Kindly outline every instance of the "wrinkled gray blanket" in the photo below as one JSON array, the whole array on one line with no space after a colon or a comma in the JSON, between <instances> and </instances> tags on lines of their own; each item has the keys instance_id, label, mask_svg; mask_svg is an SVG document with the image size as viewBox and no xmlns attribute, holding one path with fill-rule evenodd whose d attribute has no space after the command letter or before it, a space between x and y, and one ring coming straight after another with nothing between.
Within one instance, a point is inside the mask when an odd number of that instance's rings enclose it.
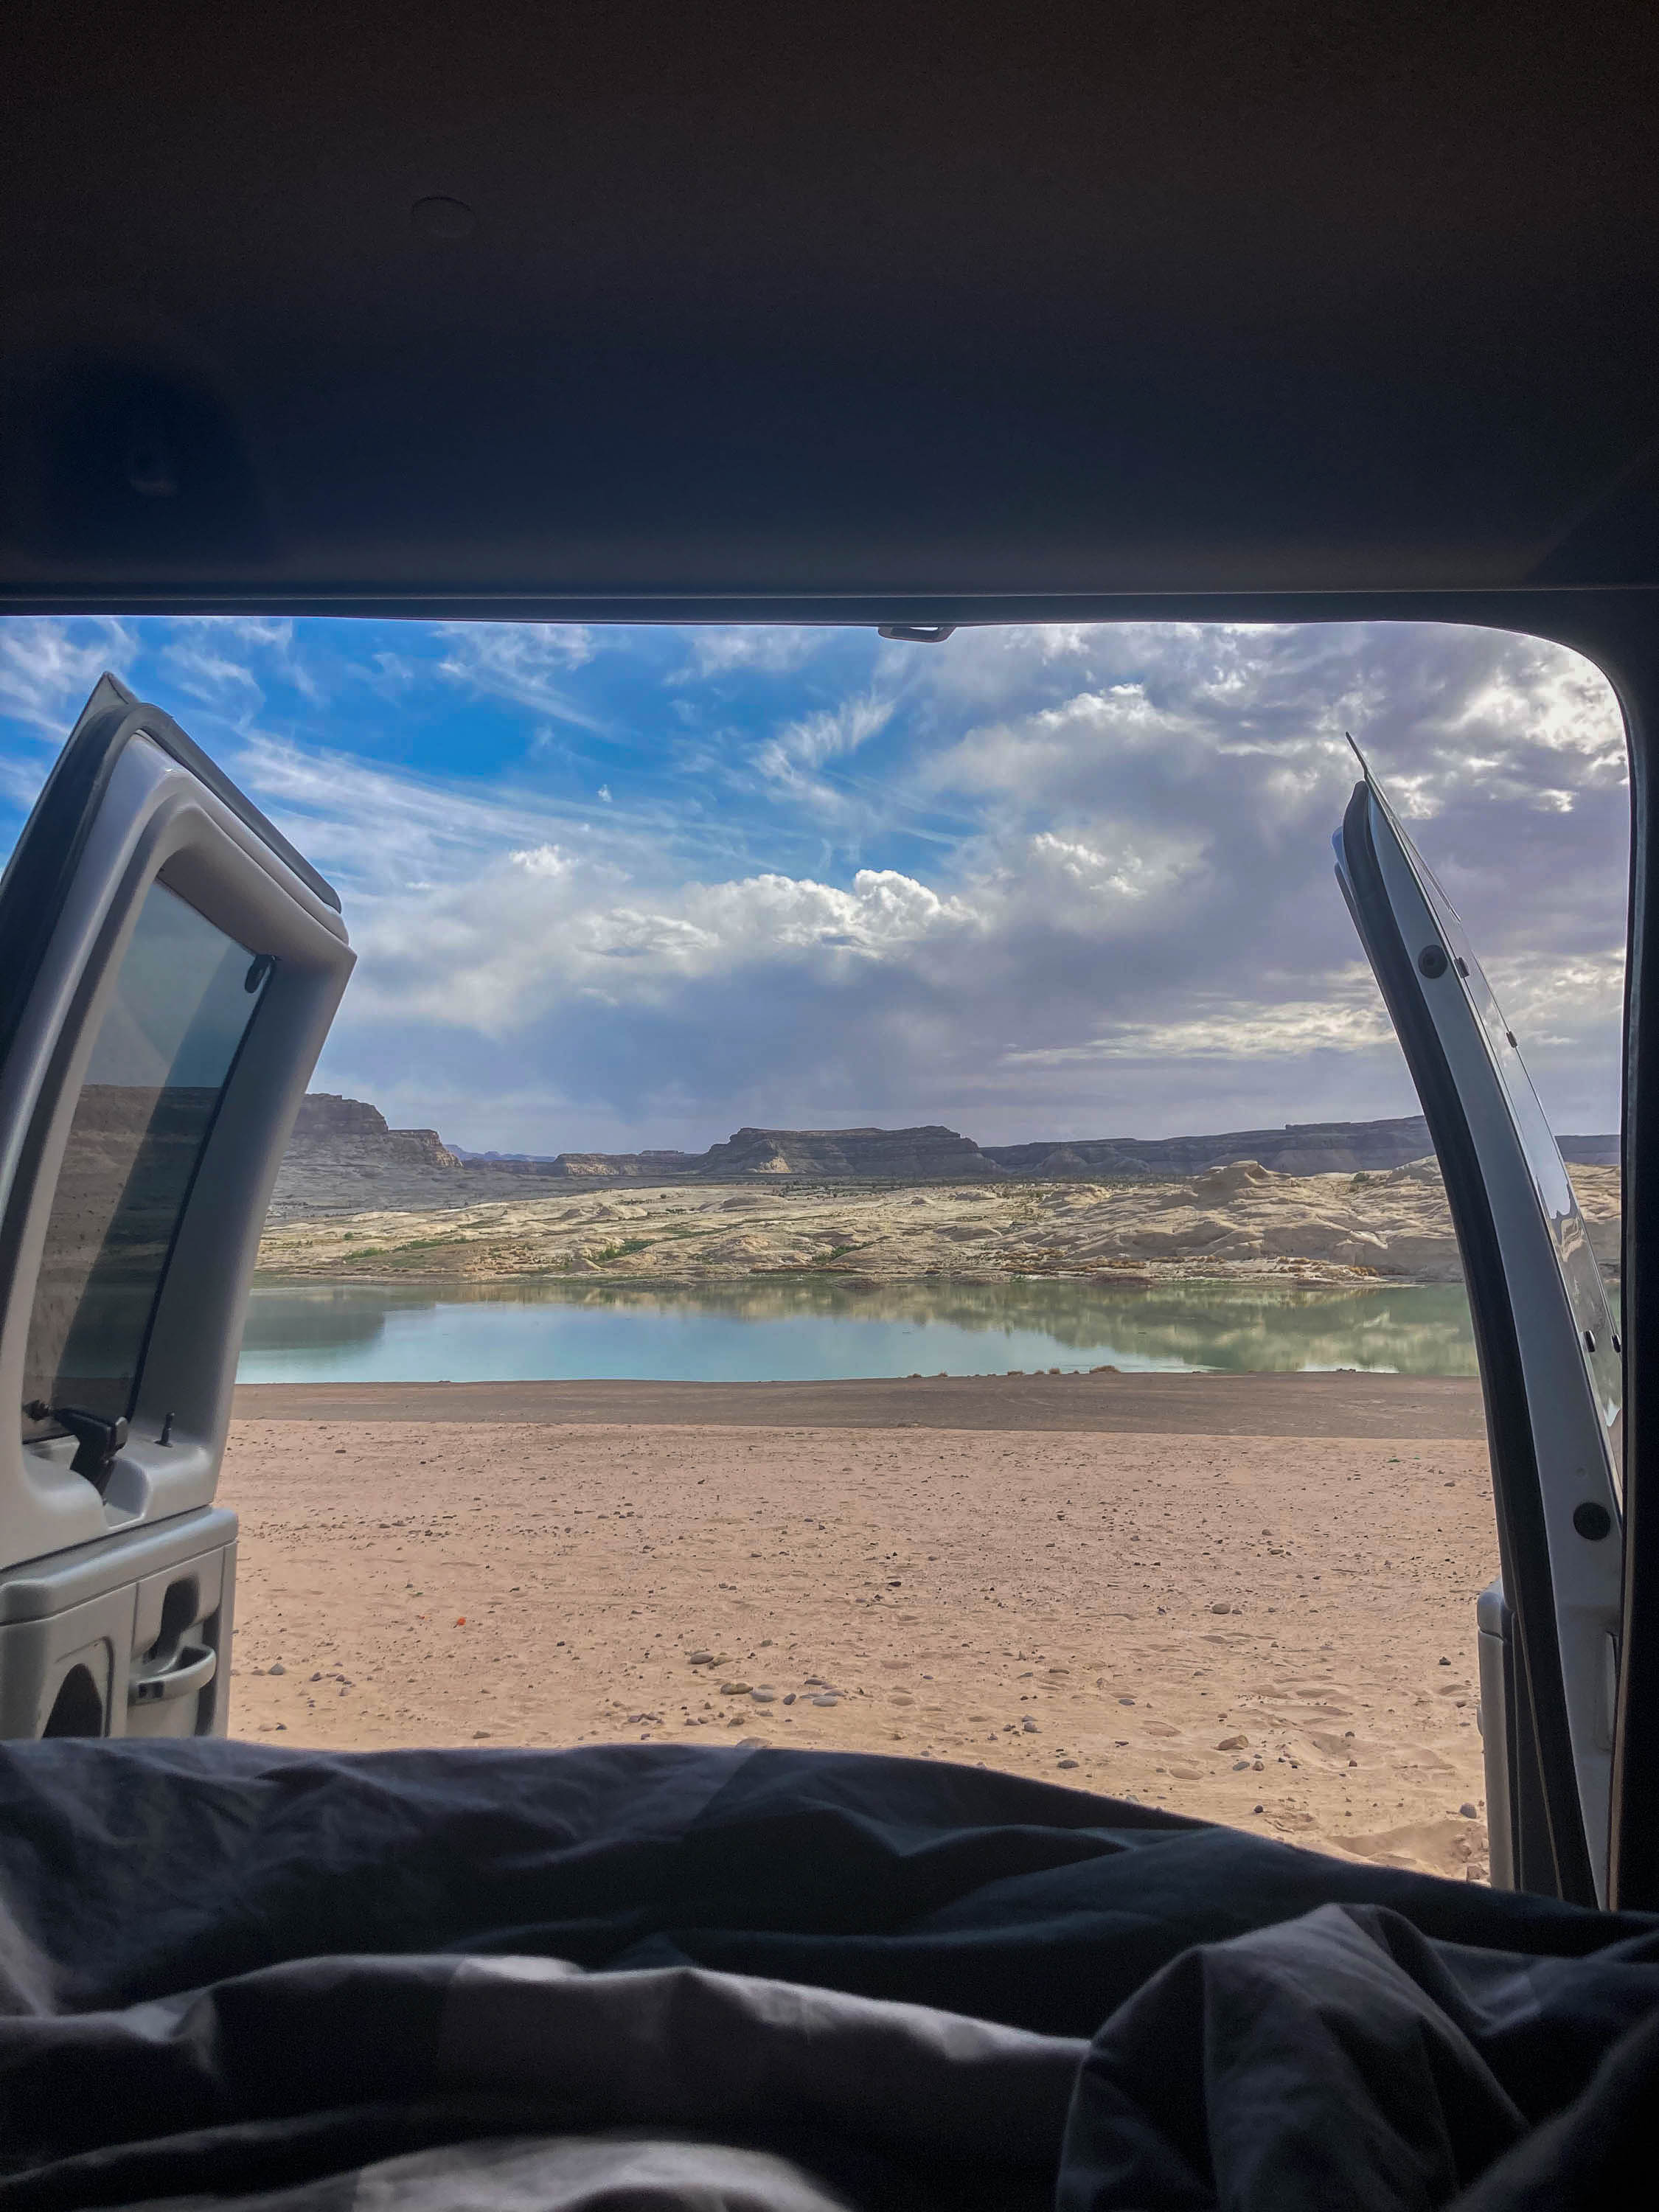
<instances>
[{"instance_id":1,"label":"wrinkled gray blanket","mask_svg":"<svg viewBox=\"0 0 1659 2212\"><path fill-rule=\"evenodd\" d=\"M1497 2212L1619 2202L1659 2087L1659 1925L1349 1865L1014 1778L896 1760L624 1747L561 1754L281 1755L239 1746L59 1746L0 1747L0 2212L67 2212L78 2206L234 2204L251 2212L644 2212L1029 2209L1419 2208Z\"/></svg>"}]
</instances>

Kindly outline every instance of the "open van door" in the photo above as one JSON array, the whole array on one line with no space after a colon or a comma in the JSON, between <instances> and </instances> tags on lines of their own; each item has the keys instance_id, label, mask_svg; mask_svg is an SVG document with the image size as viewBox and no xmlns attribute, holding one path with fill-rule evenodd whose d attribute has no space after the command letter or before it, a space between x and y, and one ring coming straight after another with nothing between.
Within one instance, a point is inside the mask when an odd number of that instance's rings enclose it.
<instances>
[{"instance_id":1,"label":"open van door","mask_svg":"<svg viewBox=\"0 0 1659 2212\"><path fill-rule=\"evenodd\" d=\"M1623 1547L1621 1346L1617 1325L1560 1153L1510 1031L1455 912L1365 769L1334 842L1340 882L1405 1053L1441 1166L1463 1265L1484 1392L1502 1577L1479 1601L1481 1704L1493 1881L1587 1903L1607 1902L1612 1747L1618 1677Z\"/></svg>"},{"instance_id":2,"label":"open van door","mask_svg":"<svg viewBox=\"0 0 1659 2212\"><path fill-rule=\"evenodd\" d=\"M214 1504L246 1296L264 1215L293 1118L353 963L335 892L166 716L104 676L69 738L0 881L0 1370L7 1410L0 1433L0 1736L222 1734L227 1720L236 1516Z\"/></svg>"}]
</instances>

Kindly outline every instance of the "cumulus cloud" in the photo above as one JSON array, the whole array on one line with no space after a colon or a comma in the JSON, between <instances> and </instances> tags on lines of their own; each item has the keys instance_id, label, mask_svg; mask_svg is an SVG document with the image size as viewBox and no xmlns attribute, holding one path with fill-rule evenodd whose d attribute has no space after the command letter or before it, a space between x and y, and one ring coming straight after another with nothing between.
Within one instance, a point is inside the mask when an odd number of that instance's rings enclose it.
<instances>
[{"instance_id":1,"label":"cumulus cloud","mask_svg":"<svg viewBox=\"0 0 1659 2212\"><path fill-rule=\"evenodd\" d=\"M945 647L771 731L759 750L782 802L822 814L825 775L882 732L886 816L944 806L964 826L924 865L853 868L842 881L764 871L692 882L655 864L649 840L619 855L625 889L562 844L560 867L536 872L506 857L444 891L435 921L455 959L414 955L415 931L389 908L366 944L362 1027L391 1035L413 1002L436 1031L489 1031L491 1054L547 1070L544 1143L599 1125L698 1144L739 1120L949 1119L988 1139L1411 1111L1410 1085L1332 879L1329 842L1355 775L1340 732L1354 726L1474 932L1559 1119L1605 1127L1615 1112L1626 799L1621 728L1607 685L1588 665L1537 641L1447 628L1303 629L1182 627L971 632Z\"/></svg>"}]
</instances>

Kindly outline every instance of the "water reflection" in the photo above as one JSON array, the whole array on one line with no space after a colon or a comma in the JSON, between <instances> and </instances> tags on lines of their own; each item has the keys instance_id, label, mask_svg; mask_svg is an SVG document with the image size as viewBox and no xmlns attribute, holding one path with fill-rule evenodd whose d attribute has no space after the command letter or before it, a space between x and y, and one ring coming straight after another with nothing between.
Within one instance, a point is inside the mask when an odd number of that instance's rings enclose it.
<instances>
[{"instance_id":1,"label":"water reflection","mask_svg":"<svg viewBox=\"0 0 1659 2212\"><path fill-rule=\"evenodd\" d=\"M239 1376L243 1382L601 1379L804 1380L1115 1365L1128 1370L1252 1371L1353 1368L1420 1375L1473 1375L1476 1370L1466 1300L1456 1285L1334 1291L1204 1284L1136 1291L1073 1281L843 1283L818 1277L672 1291L555 1283L431 1289L365 1284L258 1286L251 1300Z\"/></svg>"}]
</instances>

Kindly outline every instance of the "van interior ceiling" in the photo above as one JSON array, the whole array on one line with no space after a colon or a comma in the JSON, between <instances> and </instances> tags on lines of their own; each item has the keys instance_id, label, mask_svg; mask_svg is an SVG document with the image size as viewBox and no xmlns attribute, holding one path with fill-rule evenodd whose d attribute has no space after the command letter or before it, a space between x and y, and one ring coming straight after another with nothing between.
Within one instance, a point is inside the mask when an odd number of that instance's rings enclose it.
<instances>
[{"instance_id":1,"label":"van interior ceiling","mask_svg":"<svg viewBox=\"0 0 1659 2212\"><path fill-rule=\"evenodd\" d=\"M1431 620L1528 632L1587 654L1612 681L1632 767L1624 1100L1622 1589L1609 1599L1606 1852L1521 1887L1659 1912L1659 10L1640 0L1146 1L902 12L840 7L15 5L0 28L0 615L342 615L458 620L866 624L925 650L970 623ZM212 881L190 910L218 933L203 945L202 1005L245 975L239 1023L261 989L295 1069L252 1097L254 1048L228 1029L223 1093L203 1109L246 1128L246 1170L228 1161L228 1133L198 1155L227 1207L264 1191L351 960L334 893L191 744L118 684L94 693L58 787L58 818L97 787L118 796L138 842L166 836L169 871L144 925L180 933L166 894ZM154 1700L143 1729L212 1715L215 1654L228 1646L234 1524L204 1520L193 1550L148 1528L142 1585L155 1598L134 1702ZM179 1252L181 1290L154 1323L158 1370L180 1377L161 1437L146 1438L156 1494L210 1512L211 1488L191 1488L191 1424L228 1420L231 1370L191 1344L191 1316L251 1269L252 1247ZM152 1474L117 1473L125 1419L37 1399L39 1436L65 1465L95 1468L117 1504ZM112 1691L77 1661L54 1694L46 1733L78 1734ZM47 921L74 916L76 891L47 870L29 898ZM0 1045L27 1030L23 983L0 981ZM1370 848L1347 825L1351 876Z\"/></svg>"}]
</instances>

